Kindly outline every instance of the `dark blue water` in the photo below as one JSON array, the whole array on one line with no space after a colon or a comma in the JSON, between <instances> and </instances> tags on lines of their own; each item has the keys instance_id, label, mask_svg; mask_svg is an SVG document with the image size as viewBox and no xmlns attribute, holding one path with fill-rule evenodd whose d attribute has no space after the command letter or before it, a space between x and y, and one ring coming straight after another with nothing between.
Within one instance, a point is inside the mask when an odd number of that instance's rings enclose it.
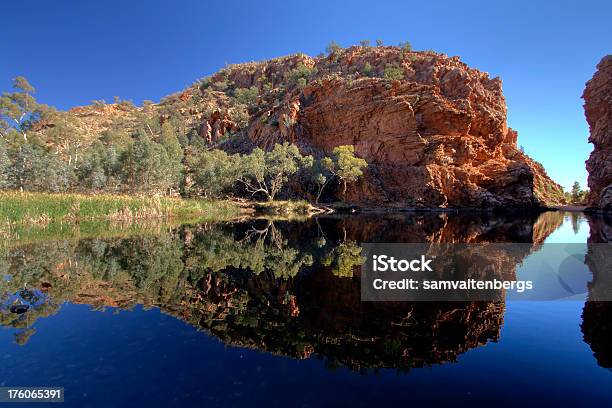
<instances>
[{"instance_id":1,"label":"dark blue water","mask_svg":"<svg viewBox=\"0 0 612 408\"><path fill-rule=\"evenodd\" d=\"M380 333L380 337L407 338L401 347L418 357L411 361L393 357L393 346L369 347L385 324L387 309L383 312L341 310L348 300L335 299L333 292L343 290L341 286L312 293L318 286L299 274L283 280L260 278L254 283L250 277L235 280L258 296L273 293L288 282L296 286L277 298L296 296L299 314L285 302L271 311L258 304L254 294L245 314L259 321L236 327L237 318L219 313L211 324L206 318L194 325L192 317L180 318L183 303L208 296L199 278L192 278L196 292L181 286L182 278L174 279L169 286L190 294L177 300L162 290L153 290L158 306L104 307L95 299L93 308L76 288L47 315L31 316L32 322L4 323L0 333L0 386L64 386L66 406L364 406L397 404L471 406L544 406L577 405L610 406L612 399L612 373L605 357L612 349L608 331L595 325L592 331L605 337L598 340L599 361L585 337L582 325L593 321L609 326L612 321L611 309L605 309L592 319L583 320L584 300L505 302L495 323L466 313L447 330L428 334L427 328L447 324L439 312L424 312L420 319L431 320L393 333ZM555 220L547 234L547 242L586 242L593 234L586 219L573 220L568 216ZM398 232L362 219L358 227L344 224L344 229L357 240L395 236ZM56 267L23 262L20 268L44 282L50 281ZM497 235L487 230L489 240L522 240L526 238L502 226ZM124 281L79 265L79 274L91 273L99 282ZM183 260L182 275L189 269L189 248L199 247L182 237L185 252L176 257ZM131 295L110 290L104 297L106 304ZM19 272L14 249L9 257L13 282ZM323 225L328 242L341 234ZM86 255L76 249L67 251L83 264ZM30 330L28 339L17 344L15 334ZM537 220L530 220L532 238L539 234ZM440 306L444 316L463 306ZM301 353L300 340L310 344L315 350ZM428 236L429 231L410 229L411 236ZM327 336L342 343L338 348L325 343ZM141 268L142 264L122 265L122 271ZM289 331L295 331L290 340L275 341ZM150 290L152 281L145 281L138 289ZM492 333L481 334L480 326L488 326ZM92 292L98 294L106 290L104 284ZM130 252L149 250L140 248L130 247ZM224 321L236 329L220 327ZM32 246L20 250L36 253ZM530 267L528 258L521 267ZM262 289L267 284L276 288Z\"/></svg>"}]
</instances>

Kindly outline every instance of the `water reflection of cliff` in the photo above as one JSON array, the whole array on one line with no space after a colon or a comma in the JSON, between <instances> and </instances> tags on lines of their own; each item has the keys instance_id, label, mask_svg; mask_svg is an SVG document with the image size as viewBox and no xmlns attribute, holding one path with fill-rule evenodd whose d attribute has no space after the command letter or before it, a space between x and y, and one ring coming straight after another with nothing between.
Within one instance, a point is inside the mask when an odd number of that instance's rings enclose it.
<instances>
[{"instance_id":1,"label":"water reflection of cliff","mask_svg":"<svg viewBox=\"0 0 612 408\"><path fill-rule=\"evenodd\" d=\"M585 261L594 276L589 286L589 296L583 310L583 321L581 327L584 337L584 341L590 346L599 365L606 368L612 369L612 302L598 301L594 299L612 299L612 260L609 256L610 251L601 244L612 244L612 219L607 216L591 215L588 219L590 230L590 235L588 241L588 249Z\"/></svg>"},{"instance_id":2,"label":"water reflection of cliff","mask_svg":"<svg viewBox=\"0 0 612 408\"><path fill-rule=\"evenodd\" d=\"M137 304L160 309L216 336L226 343L301 358L315 354L324 358L330 366L345 365L354 369L386 367L409 368L455 360L459 354L498 338L503 319L503 302L419 303L360 302L359 265L363 262L359 242L534 242L536 246L563 221L561 216L550 213L541 218L503 218L478 214L421 214L369 215L313 219L303 223L274 223L263 221L233 225L205 225L178 228L166 234L113 239L87 239L36 244L7 249L0 267L0 274L12 277L1 282L1 325L20 328L16 340L25 343L37 318L55 312L62 302L84 303L96 308L113 307L128 309ZM497 264L501 276L514 273L514 266L529 254L528 250Z\"/></svg>"}]
</instances>

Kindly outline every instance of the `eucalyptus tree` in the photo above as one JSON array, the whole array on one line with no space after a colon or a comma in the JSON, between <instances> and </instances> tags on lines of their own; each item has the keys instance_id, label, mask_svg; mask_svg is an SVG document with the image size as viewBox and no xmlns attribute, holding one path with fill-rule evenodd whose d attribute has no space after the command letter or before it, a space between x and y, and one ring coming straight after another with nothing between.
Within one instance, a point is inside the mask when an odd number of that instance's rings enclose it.
<instances>
[{"instance_id":1,"label":"eucalyptus tree","mask_svg":"<svg viewBox=\"0 0 612 408\"><path fill-rule=\"evenodd\" d=\"M27 133L33 123L37 121L44 113L50 110L48 106L38 103L34 97L35 89L28 81L25 77L19 76L13 79L13 92L4 92L0 98L0 138L7 139L11 133L17 133L23 138L24 142L28 141Z\"/></svg>"},{"instance_id":2,"label":"eucalyptus tree","mask_svg":"<svg viewBox=\"0 0 612 408\"><path fill-rule=\"evenodd\" d=\"M240 155L231 156L219 149L211 149L202 151L188 157L187 161L187 165L192 175L195 186L205 197L220 197L228 194L232 192L235 181L238 176Z\"/></svg>"},{"instance_id":3,"label":"eucalyptus tree","mask_svg":"<svg viewBox=\"0 0 612 408\"><path fill-rule=\"evenodd\" d=\"M140 132L122 155L121 164L123 179L130 191L135 192L141 191L162 193L167 191L173 186L173 174L172 163L165 148L152 140L144 132Z\"/></svg>"},{"instance_id":4,"label":"eucalyptus tree","mask_svg":"<svg viewBox=\"0 0 612 408\"><path fill-rule=\"evenodd\" d=\"M0 141L0 189L6 188L10 186L9 177L9 172L11 164L6 148L4 141Z\"/></svg>"},{"instance_id":5,"label":"eucalyptus tree","mask_svg":"<svg viewBox=\"0 0 612 408\"><path fill-rule=\"evenodd\" d=\"M352 183L359 179L363 174L363 170L368 166L367 161L354 155L354 146L350 145L343 145L333 149L331 157L325 157L316 163L312 175L313 182L317 185L316 202L318 202L324 189L330 181L337 179L342 186L342 190L343 198L346 194L347 184Z\"/></svg>"},{"instance_id":6,"label":"eucalyptus tree","mask_svg":"<svg viewBox=\"0 0 612 408\"><path fill-rule=\"evenodd\" d=\"M269 152L265 152L259 148L254 149L251 154L243 156L240 161L240 166L241 170L237 179L251 195L261 194L265 196L268 201L272 201L285 185L289 181L289 177L297 173L300 169L312 166L313 162L312 156L303 156L295 145L285 143L281 144L275 144L274 148Z\"/></svg>"},{"instance_id":7,"label":"eucalyptus tree","mask_svg":"<svg viewBox=\"0 0 612 408\"><path fill-rule=\"evenodd\" d=\"M9 172L9 176L12 180L11 184L20 189L29 191L58 192L62 192L68 189L72 176L71 169L65 162L60 159L56 153L48 151L45 147L32 143L26 143L17 150L13 163Z\"/></svg>"}]
</instances>

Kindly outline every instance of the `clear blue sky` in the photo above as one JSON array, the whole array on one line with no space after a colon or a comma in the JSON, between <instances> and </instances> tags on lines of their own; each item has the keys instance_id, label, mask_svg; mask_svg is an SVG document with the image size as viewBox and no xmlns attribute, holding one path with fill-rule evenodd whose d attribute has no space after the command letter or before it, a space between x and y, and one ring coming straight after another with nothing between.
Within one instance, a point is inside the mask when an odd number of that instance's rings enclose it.
<instances>
[{"instance_id":1,"label":"clear blue sky","mask_svg":"<svg viewBox=\"0 0 612 408\"><path fill-rule=\"evenodd\" d=\"M601 57L612 52L612 1L443 1L276 1L239 2L225 1L46 1L8 1L2 7L3 20L0 26L0 89L8 90L13 76L24 75L37 87L39 100L62 109L100 99L111 101L114 95L139 103L145 99L157 100L230 63L258 60L299 52L316 55L333 39L345 47L364 39L381 39L390 46L409 39L415 49L430 49L461 57L467 64L502 78L509 109L509 125L519 131L519 142L532 157L543 163L551 176L567 188L575 180L586 183L584 162L591 150L580 97L585 83L592 75Z\"/></svg>"}]
</instances>

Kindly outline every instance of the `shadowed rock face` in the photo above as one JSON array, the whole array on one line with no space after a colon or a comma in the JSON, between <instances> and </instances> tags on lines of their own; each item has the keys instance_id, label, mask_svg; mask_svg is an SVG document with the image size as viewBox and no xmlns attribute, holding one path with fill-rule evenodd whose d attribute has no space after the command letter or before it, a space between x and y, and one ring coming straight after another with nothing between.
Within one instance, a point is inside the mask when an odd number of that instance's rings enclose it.
<instances>
[{"instance_id":1,"label":"shadowed rock face","mask_svg":"<svg viewBox=\"0 0 612 408\"><path fill-rule=\"evenodd\" d=\"M602 244L612 243L612 219L607 216L589 216L590 235L588 242L588 251L585 258L585 262L593 274L593 278L589 286L589 296L584 306L582 316L583 320L581 327L585 342L590 346L599 365L606 368L612 368L612 302L590 300L600 298L609 298L612 291L612 260L609 255L610 251L602 247Z\"/></svg>"},{"instance_id":2,"label":"shadowed rock face","mask_svg":"<svg viewBox=\"0 0 612 408\"><path fill-rule=\"evenodd\" d=\"M88 304L95 308L115 307L128 309L138 304L159 309L217 337L225 343L300 358L318 355L333 366L344 365L356 369L390 367L406 369L455 360L462 352L498 339L503 320L504 302L361 302L359 266L362 261L359 242L413 242L436 243L471 242L540 242L562 219L506 218L489 215L440 213L421 215L409 214L330 217L298 223L260 221L233 225L203 225L178 228L164 234L103 239L86 239L25 245L10 249L0 256L0 274L13 277L0 285L0 324L21 329L16 340L23 343L34 333L31 326L37 319L56 312L63 302ZM492 265L499 276L509 276L528 253L528 249L514 258ZM21 315L10 312L15 293L30 307ZM26 285L29 292L20 293Z\"/></svg>"},{"instance_id":3,"label":"shadowed rock face","mask_svg":"<svg viewBox=\"0 0 612 408\"><path fill-rule=\"evenodd\" d=\"M597 66L597 70L592 79L587 82L583 95L585 114L590 130L589 142L593 144L594 148L589 158L586 162L586 166L589 173L588 184L590 189L589 204L595 209L607 212L612 211L612 55L606 55Z\"/></svg>"}]
</instances>

